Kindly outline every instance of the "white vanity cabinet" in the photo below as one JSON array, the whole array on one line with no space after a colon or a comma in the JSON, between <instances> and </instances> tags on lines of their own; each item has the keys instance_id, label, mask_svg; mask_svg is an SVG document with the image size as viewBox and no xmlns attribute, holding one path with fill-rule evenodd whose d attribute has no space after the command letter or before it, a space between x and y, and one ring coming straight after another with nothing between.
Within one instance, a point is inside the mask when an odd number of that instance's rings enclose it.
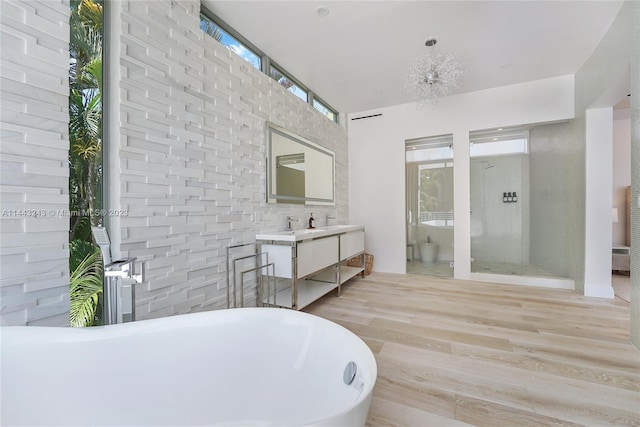
<instances>
[{"instance_id":1,"label":"white vanity cabinet","mask_svg":"<svg viewBox=\"0 0 640 427\"><path fill-rule=\"evenodd\" d=\"M340 236L340 260L346 260L360 254L364 251L364 229L353 231Z\"/></svg>"},{"instance_id":2,"label":"white vanity cabinet","mask_svg":"<svg viewBox=\"0 0 640 427\"><path fill-rule=\"evenodd\" d=\"M269 263L273 263L275 275L278 279L275 300L263 301L272 305L300 309L335 289L340 293L342 284L358 274L364 275L364 267L351 267L345 264L347 260L360 254L364 259L364 226L341 225L317 229L258 234L256 238L260 251L268 256Z\"/></svg>"},{"instance_id":3,"label":"white vanity cabinet","mask_svg":"<svg viewBox=\"0 0 640 427\"><path fill-rule=\"evenodd\" d=\"M335 264L338 260L340 243L340 238L337 234L330 236L325 236L313 239L297 242L296 247L296 266L297 278L303 278L309 275L324 269Z\"/></svg>"}]
</instances>

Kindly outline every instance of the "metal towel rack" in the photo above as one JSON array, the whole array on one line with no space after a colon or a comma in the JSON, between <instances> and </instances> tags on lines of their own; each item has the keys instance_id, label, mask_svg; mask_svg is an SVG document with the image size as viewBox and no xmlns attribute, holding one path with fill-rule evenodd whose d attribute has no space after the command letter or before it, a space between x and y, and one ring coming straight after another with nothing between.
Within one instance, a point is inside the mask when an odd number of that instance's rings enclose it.
<instances>
[{"instance_id":1,"label":"metal towel rack","mask_svg":"<svg viewBox=\"0 0 640 427\"><path fill-rule=\"evenodd\" d=\"M233 245L226 247L226 267L227 271L226 284L227 308L245 307L244 283L246 275L255 273L256 287L255 298L256 307L276 305L276 287L275 264L268 261L268 253L264 252L259 252L257 244L254 242ZM241 265L245 263L250 260L254 260L250 267ZM249 255L247 249L252 250Z\"/></svg>"}]
</instances>

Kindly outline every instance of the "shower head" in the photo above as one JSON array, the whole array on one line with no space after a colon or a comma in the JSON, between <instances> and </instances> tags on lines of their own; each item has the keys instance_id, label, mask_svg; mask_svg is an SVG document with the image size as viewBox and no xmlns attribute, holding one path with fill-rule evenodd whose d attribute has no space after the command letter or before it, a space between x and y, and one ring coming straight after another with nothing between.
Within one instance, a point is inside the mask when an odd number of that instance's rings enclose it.
<instances>
[{"instance_id":1,"label":"shower head","mask_svg":"<svg viewBox=\"0 0 640 427\"><path fill-rule=\"evenodd\" d=\"M492 168L495 166L494 164L486 160L477 160L473 162L481 167L483 167L484 170Z\"/></svg>"},{"instance_id":2,"label":"shower head","mask_svg":"<svg viewBox=\"0 0 640 427\"><path fill-rule=\"evenodd\" d=\"M483 160L479 162L480 164L484 165L484 166L485 171L487 169L493 168L495 165L489 161Z\"/></svg>"}]
</instances>

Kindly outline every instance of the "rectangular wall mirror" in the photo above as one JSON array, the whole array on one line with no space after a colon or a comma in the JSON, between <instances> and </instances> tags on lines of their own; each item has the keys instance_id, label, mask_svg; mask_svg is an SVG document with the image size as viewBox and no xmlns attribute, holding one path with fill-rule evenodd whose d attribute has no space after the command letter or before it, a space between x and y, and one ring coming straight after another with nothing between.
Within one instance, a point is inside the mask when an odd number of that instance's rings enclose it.
<instances>
[{"instance_id":1,"label":"rectangular wall mirror","mask_svg":"<svg viewBox=\"0 0 640 427\"><path fill-rule=\"evenodd\" d=\"M267 202L272 203L284 203L314 205L335 205L335 153L321 146L271 123L267 123Z\"/></svg>"}]
</instances>

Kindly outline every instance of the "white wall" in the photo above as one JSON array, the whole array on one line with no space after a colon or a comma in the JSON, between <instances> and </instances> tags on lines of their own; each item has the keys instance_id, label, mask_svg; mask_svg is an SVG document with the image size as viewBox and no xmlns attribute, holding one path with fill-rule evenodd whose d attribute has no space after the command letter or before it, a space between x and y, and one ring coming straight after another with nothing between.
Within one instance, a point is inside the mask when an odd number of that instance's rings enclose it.
<instances>
[{"instance_id":1,"label":"white wall","mask_svg":"<svg viewBox=\"0 0 640 427\"><path fill-rule=\"evenodd\" d=\"M633 1L626 1L621 8L619 13L597 48L576 74L576 93L575 108L578 126L574 128L574 136L578 141L585 141L585 261L584 295L613 297L613 291L611 287L611 258L610 254L611 236L612 167L613 107L628 93L630 74L629 69L632 53L632 22L635 6ZM603 180L607 185L603 186Z\"/></svg>"},{"instance_id":2,"label":"white wall","mask_svg":"<svg viewBox=\"0 0 640 427\"><path fill-rule=\"evenodd\" d=\"M610 203L604 202L612 200L612 138L613 134L612 121L612 106L603 108L591 109L586 110L586 187L585 208L586 212L585 225L587 231L585 235L585 272L584 295L613 298L614 294L611 285L611 245L612 235Z\"/></svg>"},{"instance_id":3,"label":"white wall","mask_svg":"<svg viewBox=\"0 0 640 427\"><path fill-rule=\"evenodd\" d=\"M453 133L454 145L454 172L455 198L454 202L455 230L455 278L469 278L470 238L469 131L532 123L569 119L573 117L574 82L572 75L555 78L502 87L450 97L431 110L418 111L414 103L351 114L350 118L379 113L383 116L349 122L349 156L352 160L349 170L349 200L350 222L364 224L367 231L367 251L375 256L374 271L405 273L405 203L404 142L408 139Z\"/></svg>"},{"instance_id":4,"label":"white wall","mask_svg":"<svg viewBox=\"0 0 640 427\"><path fill-rule=\"evenodd\" d=\"M327 214L338 217L338 221L346 223L348 218L347 191L347 134L345 128L335 124L199 29L200 2L196 0L167 1L125 1L113 4L119 7L114 17L121 27L119 56L110 60L120 62L118 93L121 98L114 111L119 128L110 143L118 147L112 154L111 182L119 183L120 198L110 202L130 214L111 224L112 234L120 232L121 256L135 256L147 263L147 280L137 291L137 317L143 319L222 307L226 304L225 280L225 249L228 245L254 241L256 232L283 230L288 214L297 217L296 228L303 228L312 211L318 225L323 225ZM326 207L266 203L265 126L266 120L336 152L336 206Z\"/></svg>"},{"instance_id":5,"label":"white wall","mask_svg":"<svg viewBox=\"0 0 640 427\"><path fill-rule=\"evenodd\" d=\"M0 17L2 82L0 92L2 112L0 117L1 137L0 195L2 214L0 218L0 320L3 325L50 325L61 326L69 324L68 207L68 111L69 21L70 11L68 1L2 1Z\"/></svg>"}]
</instances>

